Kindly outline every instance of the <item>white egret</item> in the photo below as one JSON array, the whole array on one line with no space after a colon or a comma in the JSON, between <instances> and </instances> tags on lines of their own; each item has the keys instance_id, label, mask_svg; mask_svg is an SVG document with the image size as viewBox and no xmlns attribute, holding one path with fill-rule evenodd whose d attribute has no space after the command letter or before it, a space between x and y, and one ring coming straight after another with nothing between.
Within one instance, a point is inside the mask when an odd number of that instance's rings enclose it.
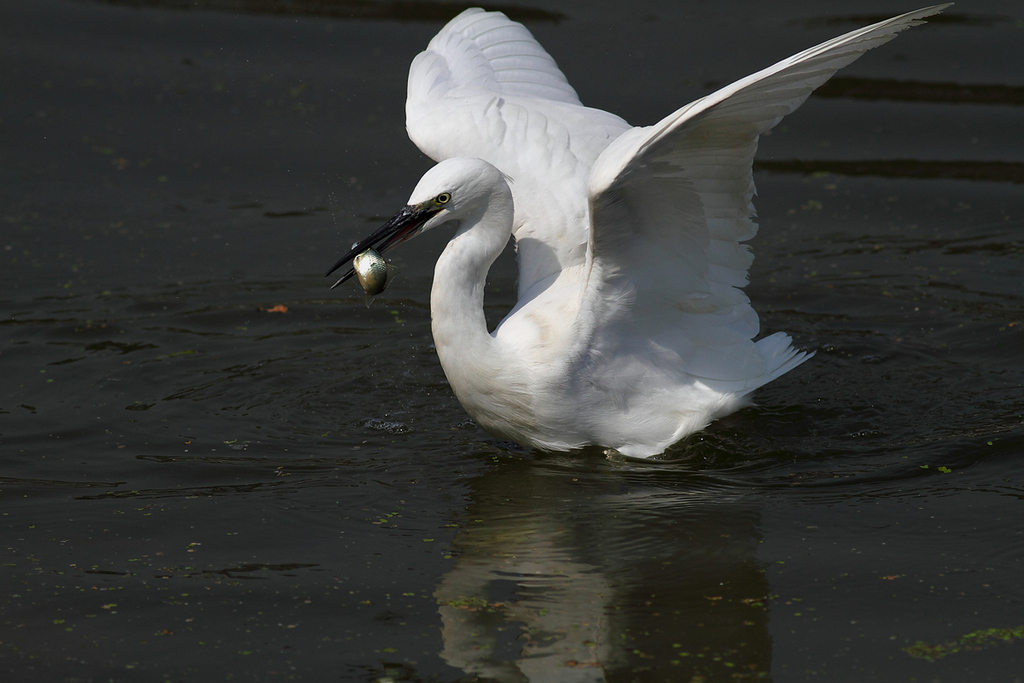
<instances>
[{"instance_id":1,"label":"white egret","mask_svg":"<svg viewBox=\"0 0 1024 683\"><path fill-rule=\"evenodd\" d=\"M370 247L383 253L418 234L441 225L453 225L456 232L437 261L431 295L432 331L438 356L454 393L474 420L491 433L529 447L562 451L596 444L636 458L650 456L748 403L752 391L803 363L811 354L793 349L789 335L779 332L758 340L759 320L743 290L753 255L745 242L755 235L752 165L759 135L772 128L840 68L948 5L940 5L905 14L849 33L809 49L685 106L651 127L633 127L615 115L583 106L556 64L523 26L496 12L468 9L451 21L413 61L408 80L407 129L415 145L439 163L423 176L402 211L339 260L327 274L349 264L338 284L352 276L351 259ZM519 265L518 304L491 333L482 310L486 274L512 234Z\"/></svg>"}]
</instances>

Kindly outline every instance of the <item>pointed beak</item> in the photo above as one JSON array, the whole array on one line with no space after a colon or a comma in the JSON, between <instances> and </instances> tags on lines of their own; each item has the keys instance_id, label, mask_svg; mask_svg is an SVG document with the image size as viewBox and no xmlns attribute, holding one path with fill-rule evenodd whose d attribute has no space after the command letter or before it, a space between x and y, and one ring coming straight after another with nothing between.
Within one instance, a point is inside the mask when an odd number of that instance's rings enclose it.
<instances>
[{"instance_id":1,"label":"pointed beak","mask_svg":"<svg viewBox=\"0 0 1024 683\"><path fill-rule=\"evenodd\" d=\"M342 276L331 288L335 288L353 276L355 272L352 263L353 258L367 249L372 248L382 255L393 248L417 235L428 220L443 209L429 203L426 205L406 206L380 228L368 237L355 245L328 270L324 277L329 276L343 266L348 265Z\"/></svg>"}]
</instances>

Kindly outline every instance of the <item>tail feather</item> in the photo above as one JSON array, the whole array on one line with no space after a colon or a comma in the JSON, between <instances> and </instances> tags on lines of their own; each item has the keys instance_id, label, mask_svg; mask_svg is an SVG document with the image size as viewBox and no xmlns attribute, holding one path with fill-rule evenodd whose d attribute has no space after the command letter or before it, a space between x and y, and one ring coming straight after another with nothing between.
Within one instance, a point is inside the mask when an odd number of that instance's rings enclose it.
<instances>
[{"instance_id":1,"label":"tail feather","mask_svg":"<svg viewBox=\"0 0 1024 683\"><path fill-rule=\"evenodd\" d=\"M755 388L773 380L798 366L813 356L814 352L801 351L793 347L791 337L783 332L778 332L756 342L756 345L761 353L766 365L766 374L758 379Z\"/></svg>"}]
</instances>

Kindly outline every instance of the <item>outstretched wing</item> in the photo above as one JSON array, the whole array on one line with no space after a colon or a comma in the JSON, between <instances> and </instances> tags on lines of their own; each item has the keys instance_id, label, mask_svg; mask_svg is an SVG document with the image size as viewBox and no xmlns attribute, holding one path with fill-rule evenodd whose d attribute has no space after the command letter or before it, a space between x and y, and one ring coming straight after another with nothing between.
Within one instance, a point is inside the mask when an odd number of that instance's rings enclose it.
<instances>
[{"instance_id":1,"label":"outstretched wing","mask_svg":"<svg viewBox=\"0 0 1024 683\"><path fill-rule=\"evenodd\" d=\"M406 110L408 136L422 151L436 161L459 156L478 157L489 162L511 177L516 211L514 227L520 265L519 293L567 266L585 263L588 237L586 186L592 164L610 142L631 127L617 116L583 106L555 62L526 29L500 13L471 8L458 15L433 38L425 51L416 57L410 69Z\"/></svg>"},{"instance_id":2,"label":"outstretched wing","mask_svg":"<svg viewBox=\"0 0 1024 683\"><path fill-rule=\"evenodd\" d=\"M849 33L793 56L680 109L654 126L634 129L616 139L595 162L588 188L592 212L591 271L587 300L595 317L596 344L612 347L649 337L649 348L635 350L635 354L666 355L665 365L685 368L688 374L737 389L753 389L802 361L785 338L774 335L755 345L751 340L758 332L758 319L743 291L753 256L745 242L755 235L752 164L759 136L803 103L812 91L865 52L888 41L899 32L942 10L947 4L911 12Z\"/></svg>"}]
</instances>

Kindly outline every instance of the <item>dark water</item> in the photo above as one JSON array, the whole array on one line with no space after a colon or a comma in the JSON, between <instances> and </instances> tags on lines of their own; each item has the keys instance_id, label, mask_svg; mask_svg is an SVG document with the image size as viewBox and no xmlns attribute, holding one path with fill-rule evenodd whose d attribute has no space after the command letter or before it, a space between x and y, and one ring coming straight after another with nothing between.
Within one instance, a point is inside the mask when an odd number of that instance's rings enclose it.
<instances>
[{"instance_id":1,"label":"dark water","mask_svg":"<svg viewBox=\"0 0 1024 683\"><path fill-rule=\"evenodd\" d=\"M1 672L11 681L343 680L654 681L1013 681L1024 671L1024 154L1021 8L1014 2L965 2L866 57L763 140L758 173L760 228L751 287L766 332L785 329L816 358L758 393L758 403L679 445L663 462L609 461L598 451L551 456L498 444L471 423L450 393L431 346L428 303L431 268L445 236L429 235L395 253L401 277L370 309L354 286L330 291L321 275L342 250L398 207L428 163L403 136L406 66L455 7L356 3L316 17L314 3L173 3L143 9L124 3L2 0L0 9L0 244L2 251L0 366ZM529 25L561 64L585 101L648 124L693 98L818 41L898 10L865 0L826 13L819 3L534 4ZM514 264L506 258L492 275L491 315L498 320L514 298Z\"/></svg>"}]
</instances>

